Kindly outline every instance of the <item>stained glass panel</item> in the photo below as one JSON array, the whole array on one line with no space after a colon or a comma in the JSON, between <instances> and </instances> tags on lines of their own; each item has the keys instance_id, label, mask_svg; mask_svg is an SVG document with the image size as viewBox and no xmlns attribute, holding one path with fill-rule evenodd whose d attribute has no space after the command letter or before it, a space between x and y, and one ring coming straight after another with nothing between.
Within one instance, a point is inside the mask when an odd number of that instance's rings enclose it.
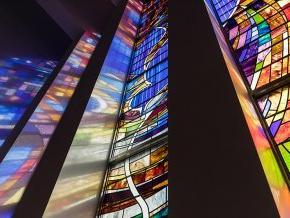
<instances>
[{"instance_id":1,"label":"stained glass panel","mask_svg":"<svg viewBox=\"0 0 290 218\"><path fill-rule=\"evenodd\" d=\"M161 0L159 1L149 1L145 4L137 39L127 82L125 90L123 106L121 110L120 118L118 123L112 156L118 155L132 148L147 142L160 135L167 132L167 123L168 115L167 104L168 82L168 64L167 60L168 54L167 12L167 0Z\"/></svg>"},{"instance_id":2,"label":"stained glass panel","mask_svg":"<svg viewBox=\"0 0 290 218\"><path fill-rule=\"evenodd\" d=\"M229 41L229 43L245 77L251 89L254 90L289 74L289 30L288 30L290 14L290 2L286 0L280 0L276 1L272 0L266 1L258 0L260 1L238 1L237 10L229 17L225 20L221 19L224 32Z\"/></svg>"},{"instance_id":3,"label":"stained glass panel","mask_svg":"<svg viewBox=\"0 0 290 218\"><path fill-rule=\"evenodd\" d=\"M284 161L288 168L289 174L290 172L290 114L290 87L289 85L274 91L270 93L258 100L259 105L264 118L269 128L269 131L273 137L281 152Z\"/></svg>"},{"instance_id":4,"label":"stained glass panel","mask_svg":"<svg viewBox=\"0 0 290 218\"><path fill-rule=\"evenodd\" d=\"M125 217L167 217L168 213L168 148L166 144L161 146L155 147L148 150L137 155L132 156L124 161L113 166L108 170L107 181L106 179L104 194L101 207L99 213L99 217L103 218L116 217L120 218Z\"/></svg>"},{"instance_id":5,"label":"stained glass panel","mask_svg":"<svg viewBox=\"0 0 290 218\"><path fill-rule=\"evenodd\" d=\"M223 22L227 20L233 14L237 7L239 0L214 0L212 1L219 17L220 17L221 21Z\"/></svg>"},{"instance_id":6,"label":"stained glass panel","mask_svg":"<svg viewBox=\"0 0 290 218\"><path fill-rule=\"evenodd\" d=\"M134 50L123 96L123 100L113 143L110 160L98 213L98 217L141 217L145 218L154 217L167 217L168 213L168 181L167 176L168 168L167 153L168 155L167 144L168 110L167 107L168 83L168 63L167 0L148 0L143 5L143 10L137 36L135 41Z\"/></svg>"}]
</instances>

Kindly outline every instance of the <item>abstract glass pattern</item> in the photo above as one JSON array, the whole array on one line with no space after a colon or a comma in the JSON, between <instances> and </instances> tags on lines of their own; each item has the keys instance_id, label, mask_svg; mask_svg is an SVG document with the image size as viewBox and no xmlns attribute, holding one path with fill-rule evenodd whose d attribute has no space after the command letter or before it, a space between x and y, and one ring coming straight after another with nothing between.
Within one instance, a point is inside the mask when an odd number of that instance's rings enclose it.
<instances>
[{"instance_id":1,"label":"abstract glass pattern","mask_svg":"<svg viewBox=\"0 0 290 218\"><path fill-rule=\"evenodd\" d=\"M168 148L166 144L161 146L155 147L126 159L126 160L111 167L108 171L107 179L105 185L104 196L102 201L102 205L100 209L100 218L116 217L120 218L124 217L167 217L168 213Z\"/></svg>"},{"instance_id":2,"label":"abstract glass pattern","mask_svg":"<svg viewBox=\"0 0 290 218\"><path fill-rule=\"evenodd\" d=\"M32 174L48 144L49 140L52 135L68 104L80 79L81 76L85 69L96 46L98 40L95 34L85 33L81 38L58 74L35 110L5 157L0 164L0 217L11 217L13 214L13 209L20 200Z\"/></svg>"},{"instance_id":3,"label":"abstract glass pattern","mask_svg":"<svg viewBox=\"0 0 290 218\"><path fill-rule=\"evenodd\" d=\"M52 72L56 65L56 62L47 60L34 59L28 58L7 58L9 59L0 60L0 129L0 147L2 146L6 139L22 116L40 89ZM0 150L1 153L1 147Z\"/></svg>"},{"instance_id":4,"label":"abstract glass pattern","mask_svg":"<svg viewBox=\"0 0 290 218\"><path fill-rule=\"evenodd\" d=\"M290 114L290 87L289 85L274 91L261 98L258 102L262 113L264 117L269 128L269 130L279 148L283 159L288 169L289 174L290 172Z\"/></svg>"},{"instance_id":5,"label":"abstract glass pattern","mask_svg":"<svg viewBox=\"0 0 290 218\"><path fill-rule=\"evenodd\" d=\"M95 214L97 201L100 193L107 161L115 127L125 82L131 58L135 38L142 8L141 2L134 0L129 0L127 4L103 65L81 121L53 191L43 217L93 217Z\"/></svg>"},{"instance_id":6,"label":"abstract glass pattern","mask_svg":"<svg viewBox=\"0 0 290 218\"><path fill-rule=\"evenodd\" d=\"M161 146L155 147L129 158L124 161L113 166L109 169L105 186L104 196L100 210L100 217L113 217L114 214L117 217L166 217L168 213L168 207L167 209L168 199L168 148L166 144Z\"/></svg>"},{"instance_id":7,"label":"abstract glass pattern","mask_svg":"<svg viewBox=\"0 0 290 218\"><path fill-rule=\"evenodd\" d=\"M219 17L220 17L221 21L223 22L227 20L233 14L237 7L239 0L214 0L212 1Z\"/></svg>"},{"instance_id":8,"label":"abstract glass pattern","mask_svg":"<svg viewBox=\"0 0 290 218\"><path fill-rule=\"evenodd\" d=\"M124 99L116 134L112 156L118 155L130 149L146 142L162 134L167 132L167 119L168 115L167 104L168 82L168 63L167 59L168 55L167 13L167 0L161 0L159 1L149 1L145 4L137 39L135 44L135 48L129 73L124 95Z\"/></svg>"},{"instance_id":9,"label":"abstract glass pattern","mask_svg":"<svg viewBox=\"0 0 290 218\"><path fill-rule=\"evenodd\" d=\"M265 0L251 1L245 0L243 1L237 1L237 8L233 14L225 20L220 17L221 21L221 25L232 49L235 57L239 63L241 69L251 89L254 90L274 81L289 74L289 37L290 1L286 0Z\"/></svg>"},{"instance_id":10,"label":"abstract glass pattern","mask_svg":"<svg viewBox=\"0 0 290 218\"><path fill-rule=\"evenodd\" d=\"M167 13L167 0L150 0L143 3L143 10L137 36L135 41L134 50L123 96L123 99L111 152L108 169L98 212L98 217L141 217L145 218L154 217L167 217L168 213L168 185L167 174L168 170L167 153L167 144L168 110L167 105L168 83L168 54Z\"/></svg>"}]
</instances>

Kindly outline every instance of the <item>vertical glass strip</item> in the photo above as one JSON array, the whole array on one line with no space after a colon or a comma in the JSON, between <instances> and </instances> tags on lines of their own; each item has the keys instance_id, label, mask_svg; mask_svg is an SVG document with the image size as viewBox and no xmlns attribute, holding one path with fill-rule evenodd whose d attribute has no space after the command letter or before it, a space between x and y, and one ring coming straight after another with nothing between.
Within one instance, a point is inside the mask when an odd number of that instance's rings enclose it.
<instances>
[{"instance_id":1,"label":"vertical glass strip","mask_svg":"<svg viewBox=\"0 0 290 218\"><path fill-rule=\"evenodd\" d=\"M149 143L153 139L167 132L167 126L168 114L167 105L168 83L168 53L167 10L167 0L161 0L159 1L150 1L145 4L141 20L141 26L139 30L138 37L135 46L132 64L131 65L124 95L123 104L119 120L112 152L111 156L114 157L145 143Z\"/></svg>"},{"instance_id":2,"label":"vertical glass strip","mask_svg":"<svg viewBox=\"0 0 290 218\"><path fill-rule=\"evenodd\" d=\"M53 70L56 66L56 62L54 61L26 58L9 58L7 59L0 60L0 129L0 152L2 153L1 147L15 126L21 118L24 113L31 103L33 99L37 94Z\"/></svg>"},{"instance_id":3,"label":"vertical glass strip","mask_svg":"<svg viewBox=\"0 0 290 218\"><path fill-rule=\"evenodd\" d=\"M13 214L13 209L21 199L23 193L35 168L39 161L55 129L63 114L86 67L91 56L95 49L98 40L95 34L85 33L81 38L48 90L34 112L0 165L0 217L11 217Z\"/></svg>"},{"instance_id":4,"label":"vertical glass strip","mask_svg":"<svg viewBox=\"0 0 290 218\"><path fill-rule=\"evenodd\" d=\"M96 206L106 168L106 164L112 141L118 113L129 66L135 38L142 8L141 1L129 0L126 6L122 17L105 60L82 119L75 136L55 186L44 214L44 217L93 217L96 212Z\"/></svg>"},{"instance_id":5,"label":"vertical glass strip","mask_svg":"<svg viewBox=\"0 0 290 218\"><path fill-rule=\"evenodd\" d=\"M168 0L149 0L144 3L140 26L134 48L133 58L131 64L128 77L126 83L121 110L111 152L111 156L103 189L101 201L98 210L98 217L141 217L145 218L154 217L166 217L168 214L168 181L167 175L168 171L167 151L168 111L167 105L168 85L168 35L167 28L168 24L167 19Z\"/></svg>"}]
</instances>

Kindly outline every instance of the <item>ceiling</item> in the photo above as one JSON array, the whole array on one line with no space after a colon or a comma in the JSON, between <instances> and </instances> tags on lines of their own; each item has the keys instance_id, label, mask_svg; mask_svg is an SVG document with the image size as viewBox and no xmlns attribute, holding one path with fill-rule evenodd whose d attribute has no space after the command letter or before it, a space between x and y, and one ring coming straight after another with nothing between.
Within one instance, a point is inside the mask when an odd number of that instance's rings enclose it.
<instances>
[{"instance_id":1,"label":"ceiling","mask_svg":"<svg viewBox=\"0 0 290 218\"><path fill-rule=\"evenodd\" d=\"M112 15L115 8L117 4L117 0L54 0L36 0L39 4L55 21L73 40L80 35L85 30L89 31L93 31L101 33Z\"/></svg>"},{"instance_id":2,"label":"ceiling","mask_svg":"<svg viewBox=\"0 0 290 218\"><path fill-rule=\"evenodd\" d=\"M64 51L68 48L72 41L72 40L54 20L37 4L35 0L27 0L23 1L15 0L10 0L8 1L3 1L0 8L0 26L1 30L0 41L0 59L10 57L40 58L58 60L63 56ZM49 2L53 0L45 0Z\"/></svg>"}]
</instances>

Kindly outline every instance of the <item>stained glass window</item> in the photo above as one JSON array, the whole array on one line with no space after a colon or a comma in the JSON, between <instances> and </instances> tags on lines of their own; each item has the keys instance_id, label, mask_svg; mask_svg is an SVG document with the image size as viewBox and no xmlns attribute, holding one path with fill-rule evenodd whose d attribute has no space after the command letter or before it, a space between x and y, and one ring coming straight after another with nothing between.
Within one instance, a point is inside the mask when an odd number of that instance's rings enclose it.
<instances>
[{"instance_id":1,"label":"stained glass window","mask_svg":"<svg viewBox=\"0 0 290 218\"><path fill-rule=\"evenodd\" d=\"M211 10L214 11L219 27L223 34L227 47L232 59L244 82L250 99L256 114L268 140L282 172L285 177L285 181L290 187L290 144L289 140L290 136L290 118L289 75L290 71L289 66L289 50L290 0L243 0L239 1L223 0L207 0Z\"/></svg>"},{"instance_id":2,"label":"stained glass window","mask_svg":"<svg viewBox=\"0 0 290 218\"><path fill-rule=\"evenodd\" d=\"M0 129L0 148L5 141L7 137L11 132L14 127L20 119L40 89L52 72L56 65L56 61L43 60L27 58L10 58L6 59L0 60ZM1 147L0 152L1 154Z\"/></svg>"},{"instance_id":3,"label":"stained glass window","mask_svg":"<svg viewBox=\"0 0 290 218\"><path fill-rule=\"evenodd\" d=\"M96 35L89 33L85 33L81 38L58 74L35 110L5 157L0 164L0 188L1 192L0 197L0 217L11 217L13 213L13 209L20 200L32 174L42 155L45 150L48 143L72 96L96 46L98 39Z\"/></svg>"},{"instance_id":4,"label":"stained glass window","mask_svg":"<svg viewBox=\"0 0 290 218\"><path fill-rule=\"evenodd\" d=\"M168 63L167 59L168 53L168 46L167 23L166 17L167 12L166 7L167 1L149 1L145 6L141 20L141 26L138 35L132 60L132 64L129 73L124 95L124 100L118 124L112 152L112 156L118 155L132 148L147 142L154 138L159 136L167 131L167 119L168 115L167 104L168 80Z\"/></svg>"},{"instance_id":5,"label":"stained glass window","mask_svg":"<svg viewBox=\"0 0 290 218\"><path fill-rule=\"evenodd\" d=\"M135 40L134 50L128 74L123 96L123 100L113 142L108 168L98 212L98 217L166 217L168 213L168 185L167 174L168 170L167 153L168 110L167 106L168 90L168 43L167 0L150 0L144 2L137 36Z\"/></svg>"}]
</instances>

